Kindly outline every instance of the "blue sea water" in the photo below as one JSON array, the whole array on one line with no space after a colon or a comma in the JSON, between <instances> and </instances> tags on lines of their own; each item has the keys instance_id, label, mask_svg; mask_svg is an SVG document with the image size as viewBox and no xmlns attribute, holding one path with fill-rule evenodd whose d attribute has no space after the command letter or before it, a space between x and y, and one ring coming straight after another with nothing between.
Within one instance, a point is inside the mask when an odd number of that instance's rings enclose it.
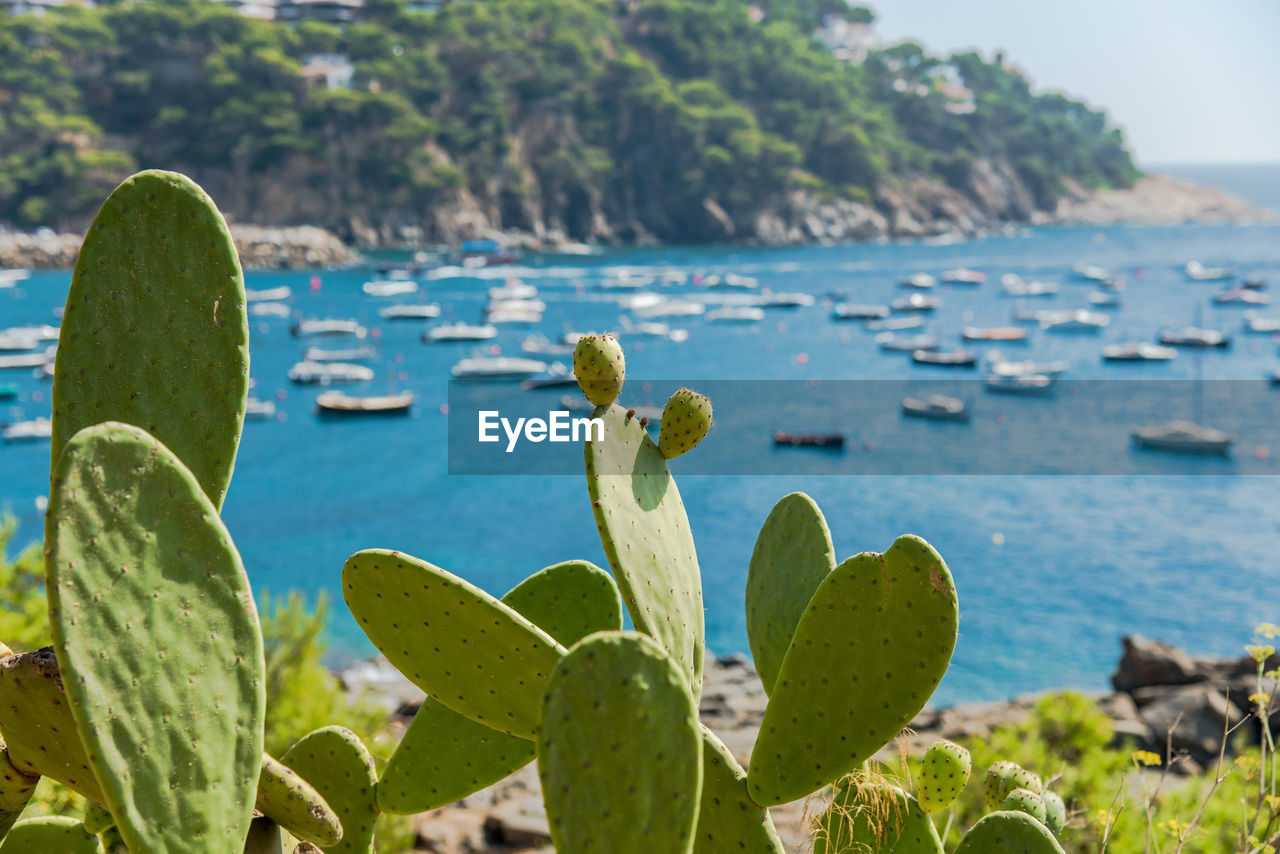
<instances>
[{"instance_id":1,"label":"blue sea water","mask_svg":"<svg viewBox=\"0 0 1280 854\"><path fill-rule=\"evenodd\" d=\"M824 507L839 554L885 549L899 533L917 533L933 543L953 570L961 601L960 638L950 671L936 696L942 702L997 698L1051 688L1104 689L1123 633L1145 633L1205 654L1237 654L1256 621L1280 618L1280 505L1277 478L1200 473L1194 462L1170 456L1163 476L680 476L680 460L673 464L699 549L706 595L708 647L718 653L747 651L742 601L746 570L756 532L776 500L789 491L806 490ZM1129 278L1123 305L1101 336L1055 336L1037 331L1023 351L1037 359L1069 359L1072 377L1258 378L1280 365L1272 337L1239 335L1242 309L1215 308L1208 302L1217 285L1186 281L1180 269L1190 259L1259 274L1280 290L1280 225L1229 227L1041 229L941 246L902 244L774 249L674 248L621 251L587 258L532 258L522 267L429 283L428 299L444 305L446 319L478 321L486 289L511 274L537 286L549 309L538 329L546 333L615 326L620 309L591 286L615 267L749 274L777 291L807 291L821 298L813 307L771 313L755 326L711 325L695 317L672 323L690 330L687 342L624 338L630 375L681 380L906 378L930 375L900 354L883 354L859 324L834 323L820 295L843 290L859 302L885 302L904 293L894 284L909 273L969 265L989 274L982 288L938 287L943 304L927 328L953 342L964 324L1007 324L1015 301L1001 294L997 280L1005 271L1063 282L1061 293L1034 307L1082 307L1091 286L1069 281L1073 262L1101 264ZM581 476L451 476L447 472L445 401L449 368L474 347L420 344L422 324L379 321L379 301L360 292L367 272L320 272L321 288L312 294L307 272L249 274L250 288L291 285L300 316L360 318L376 331L380 357L368 394L387 388L387 375L419 397L413 418L387 421L320 421L311 412L317 391L288 384L286 373L308 343L290 336L287 319L251 320L253 373L261 397L278 397L283 420L247 425L224 515L257 591L329 590L335 603L332 640L337 659L372 652L340 601L339 576L344 558L362 547L390 547L424 557L499 594L542 566L572 557L606 564ZM1160 326L1190 324L1198 315L1203 323L1237 335L1233 349L1140 368L1104 366L1097 355L1103 343L1125 339L1151 340ZM0 505L19 516L20 539L40 533L37 499L47 490L48 445L0 445ZM0 327L52 321L69 285L69 272L45 272L0 295ZM49 414L49 384L19 371L3 371L0 380L21 385L20 401L0 406L0 421ZM525 329L505 329L495 343L502 353L518 355ZM920 455L947 435L922 424ZM1172 401L1170 417L1185 417L1182 401Z\"/></svg>"}]
</instances>

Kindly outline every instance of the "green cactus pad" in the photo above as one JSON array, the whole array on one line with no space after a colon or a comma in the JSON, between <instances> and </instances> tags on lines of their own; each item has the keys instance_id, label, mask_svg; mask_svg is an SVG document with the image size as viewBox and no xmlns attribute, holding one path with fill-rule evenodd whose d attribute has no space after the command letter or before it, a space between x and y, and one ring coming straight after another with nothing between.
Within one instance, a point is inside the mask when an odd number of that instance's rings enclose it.
<instances>
[{"instance_id":1,"label":"green cactus pad","mask_svg":"<svg viewBox=\"0 0 1280 854\"><path fill-rule=\"evenodd\" d=\"M1016 788L1007 796L1002 806L1003 810L1023 812L1035 818L1043 824L1046 820L1046 807L1040 796L1029 790L1021 788Z\"/></svg>"},{"instance_id":2,"label":"green cactus pad","mask_svg":"<svg viewBox=\"0 0 1280 854\"><path fill-rule=\"evenodd\" d=\"M885 554L864 553L845 560L820 585L799 622L767 706L749 766L748 784L753 800L766 807L801 798L852 770L901 732L925 704L945 673L956 639L958 616L956 595L949 570L931 546L917 536L901 536Z\"/></svg>"},{"instance_id":3,"label":"green cactus pad","mask_svg":"<svg viewBox=\"0 0 1280 854\"><path fill-rule=\"evenodd\" d=\"M1045 791L1040 795L1046 811L1045 825L1056 837L1066 824L1067 818L1066 807L1062 797L1055 792Z\"/></svg>"},{"instance_id":4,"label":"green cactus pad","mask_svg":"<svg viewBox=\"0 0 1280 854\"><path fill-rule=\"evenodd\" d=\"M679 492L664 459L638 419L618 405L595 410L592 416L605 420L604 438L586 443L585 460L587 483L596 523L607 556L636 629L655 638L687 676L696 701L700 694L704 659L704 617L700 571L690 527Z\"/></svg>"},{"instance_id":5,"label":"green cactus pad","mask_svg":"<svg viewBox=\"0 0 1280 854\"><path fill-rule=\"evenodd\" d=\"M771 692L797 625L818 586L836 566L835 553L827 523L816 503L805 493L792 493L782 498L771 511L758 536L750 562L746 590L746 627L754 663L767 695Z\"/></svg>"},{"instance_id":6,"label":"green cactus pad","mask_svg":"<svg viewBox=\"0 0 1280 854\"><path fill-rule=\"evenodd\" d=\"M751 854L782 854L786 850L778 836L768 811L750 801L746 787L746 772L714 733L705 726L700 726L703 745L703 776L700 803L693 850L694 854L719 854L723 852L747 852Z\"/></svg>"},{"instance_id":7,"label":"green cactus pad","mask_svg":"<svg viewBox=\"0 0 1280 854\"><path fill-rule=\"evenodd\" d=\"M565 650L554 639L512 609L466 581L423 561L390 550L366 550L349 557L342 575L344 598L363 631L390 662L417 686L454 711L500 732L532 739L538 726L542 690L551 671Z\"/></svg>"},{"instance_id":8,"label":"green cactus pad","mask_svg":"<svg viewBox=\"0 0 1280 854\"><path fill-rule=\"evenodd\" d=\"M165 444L189 467L215 508L220 508L231 477L243 421L248 385L248 331L243 277L232 238L216 206L196 184L176 173L147 171L127 179L108 198L87 232L77 260L61 326L52 397L53 418L52 459L55 467L64 445L82 428L109 420L140 426Z\"/></svg>"},{"instance_id":9,"label":"green cactus pad","mask_svg":"<svg viewBox=\"0 0 1280 854\"><path fill-rule=\"evenodd\" d=\"M690 451L706 436L712 426L713 410L711 402L706 396L685 388L680 388L670 396L664 407L660 425L658 447L661 454L667 459L672 459Z\"/></svg>"},{"instance_id":10,"label":"green cactus pad","mask_svg":"<svg viewBox=\"0 0 1280 854\"><path fill-rule=\"evenodd\" d=\"M101 834L114 826L114 819L110 812L95 803L87 802L82 821L87 832L97 835Z\"/></svg>"},{"instance_id":11,"label":"green cactus pad","mask_svg":"<svg viewBox=\"0 0 1280 854\"><path fill-rule=\"evenodd\" d=\"M0 740L0 840L3 840L28 804L40 779L26 775L13 766L4 743Z\"/></svg>"},{"instance_id":12,"label":"green cactus pad","mask_svg":"<svg viewBox=\"0 0 1280 854\"><path fill-rule=\"evenodd\" d=\"M1015 762L1007 760L1000 760L991 765L984 779L984 800L988 810L1000 810L1010 792L1017 788L1022 788L1037 794L1044 790L1040 776L1023 768Z\"/></svg>"},{"instance_id":13,"label":"green cactus pad","mask_svg":"<svg viewBox=\"0 0 1280 854\"><path fill-rule=\"evenodd\" d=\"M239 556L211 501L181 461L152 436L131 425L108 423L84 429L68 442L53 476L46 531L47 586L54 646L62 673L76 674L63 682L76 727L117 825L130 850L152 853L239 852L248 830L261 764L264 713L263 644L253 597Z\"/></svg>"},{"instance_id":14,"label":"green cactus pad","mask_svg":"<svg viewBox=\"0 0 1280 854\"><path fill-rule=\"evenodd\" d=\"M18 821L0 844L0 854L90 854L102 854L103 848L98 836L86 831L82 823L70 817L47 816Z\"/></svg>"},{"instance_id":15,"label":"green cactus pad","mask_svg":"<svg viewBox=\"0 0 1280 854\"><path fill-rule=\"evenodd\" d=\"M574 646L556 667L547 685L538 744L538 764L552 838L559 854L607 851L611 854L689 854L692 849L702 775L701 745L696 706L684 676L655 641L637 632L608 632L591 635Z\"/></svg>"},{"instance_id":16,"label":"green cactus pad","mask_svg":"<svg viewBox=\"0 0 1280 854\"><path fill-rule=\"evenodd\" d=\"M9 758L20 772L33 776L47 776L76 791L92 802L105 805L105 798L96 776L92 770L65 695L57 661L52 646L35 651L0 659L0 728L9 743Z\"/></svg>"},{"instance_id":17,"label":"green cactus pad","mask_svg":"<svg viewBox=\"0 0 1280 854\"><path fill-rule=\"evenodd\" d=\"M917 799L926 813L932 813L949 805L965 787L971 775L972 763L968 750L945 739L936 742L928 749L922 759L917 775Z\"/></svg>"},{"instance_id":18,"label":"green cactus pad","mask_svg":"<svg viewBox=\"0 0 1280 854\"><path fill-rule=\"evenodd\" d=\"M576 344L573 355L574 376L587 399L597 406L607 406L613 403L619 395L625 379L625 359L623 351L616 339L610 334L582 336Z\"/></svg>"},{"instance_id":19,"label":"green cactus pad","mask_svg":"<svg viewBox=\"0 0 1280 854\"><path fill-rule=\"evenodd\" d=\"M243 854L290 854L292 846L287 843L285 835L281 827L269 818L265 816L255 816L252 820L243 850Z\"/></svg>"},{"instance_id":20,"label":"green cactus pad","mask_svg":"<svg viewBox=\"0 0 1280 854\"><path fill-rule=\"evenodd\" d=\"M425 812L453 802L508 776L535 758L537 750L531 741L502 733L466 718L429 697L418 710L377 784L378 805L382 811L399 815ZM585 561L575 561L553 565L531 576L503 597L502 601L548 633L555 640L567 647L592 632L622 628L622 606L617 587L607 572Z\"/></svg>"},{"instance_id":21,"label":"green cactus pad","mask_svg":"<svg viewBox=\"0 0 1280 854\"><path fill-rule=\"evenodd\" d=\"M898 788L887 784L863 782L836 786L830 806L817 818L813 831L813 854L943 854L944 849L934 826L915 799Z\"/></svg>"},{"instance_id":22,"label":"green cactus pad","mask_svg":"<svg viewBox=\"0 0 1280 854\"><path fill-rule=\"evenodd\" d=\"M375 798L376 776L373 759L359 738L349 730L335 725L311 732L293 745L282 758L282 762L310 783L339 816L342 830L341 842L324 848L325 854L369 854L373 849L374 827L378 813Z\"/></svg>"},{"instance_id":23,"label":"green cactus pad","mask_svg":"<svg viewBox=\"0 0 1280 854\"><path fill-rule=\"evenodd\" d=\"M966 834L953 854L1066 854L1047 828L1033 817L1022 812L998 811L987 815L977 822Z\"/></svg>"},{"instance_id":24,"label":"green cactus pad","mask_svg":"<svg viewBox=\"0 0 1280 854\"><path fill-rule=\"evenodd\" d=\"M336 844L342 837L342 826L337 815L309 783L286 765L264 752L255 805L257 810L276 823L287 829L300 839L325 847Z\"/></svg>"}]
</instances>

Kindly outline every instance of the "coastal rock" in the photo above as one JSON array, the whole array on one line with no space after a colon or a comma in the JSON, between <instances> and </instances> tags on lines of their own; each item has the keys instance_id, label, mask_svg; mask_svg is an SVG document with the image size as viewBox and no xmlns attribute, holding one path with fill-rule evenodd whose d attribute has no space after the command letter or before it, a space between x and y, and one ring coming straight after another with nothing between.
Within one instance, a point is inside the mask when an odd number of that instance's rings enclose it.
<instances>
[{"instance_id":1,"label":"coastal rock","mask_svg":"<svg viewBox=\"0 0 1280 854\"><path fill-rule=\"evenodd\" d=\"M1278 215L1224 191L1161 175L1149 175L1141 178L1129 189L1099 189L1081 198L1070 195L1060 199L1054 212L1053 221L1062 224L1109 225L1118 224L1153 225L1231 223L1275 221Z\"/></svg>"},{"instance_id":2,"label":"coastal rock","mask_svg":"<svg viewBox=\"0 0 1280 854\"><path fill-rule=\"evenodd\" d=\"M1235 725L1241 718L1239 711L1229 703L1221 692L1206 684L1191 684L1170 689L1163 696L1141 708L1139 714L1158 744L1163 745L1167 734L1171 736L1171 746L1176 751L1185 751L1196 762L1204 767L1216 759L1222 744L1226 727Z\"/></svg>"},{"instance_id":3,"label":"coastal rock","mask_svg":"<svg viewBox=\"0 0 1280 854\"><path fill-rule=\"evenodd\" d=\"M1122 637L1123 653L1116 671L1111 680L1113 687L1118 691L1132 692L1136 689L1145 686L1180 685L1203 681L1209 678L1210 670L1204 663L1193 659L1185 652L1167 644L1137 635Z\"/></svg>"}]
</instances>

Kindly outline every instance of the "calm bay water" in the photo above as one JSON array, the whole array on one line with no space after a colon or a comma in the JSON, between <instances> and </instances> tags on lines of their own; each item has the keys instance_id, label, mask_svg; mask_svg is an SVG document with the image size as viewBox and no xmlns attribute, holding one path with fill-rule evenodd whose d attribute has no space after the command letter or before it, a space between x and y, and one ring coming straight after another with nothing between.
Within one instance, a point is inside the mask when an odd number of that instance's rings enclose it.
<instances>
[{"instance_id":1,"label":"calm bay water","mask_svg":"<svg viewBox=\"0 0 1280 854\"><path fill-rule=\"evenodd\" d=\"M1234 476L1229 462L1207 475L1170 456L1166 476L685 476L673 463L699 548L706 592L708 647L720 654L746 650L742 588L755 535L776 499L793 490L807 491L824 507L839 554L885 549L901 533L918 533L935 545L954 571L961 600L961 638L938 700L990 699L1061 686L1101 691L1118 655L1121 633L1143 632L1206 654L1236 654L1255 621L1279 618L1280 479ZM832 323L820 295L837 289L859 302L885 302L904 293L894 284L908 273L971 265L990 276L983 288L938 287L943 304L927 328L954 343L964 323L1007 324L1015 301L1001 294L997 280L1006 271L1063 282L1062 293L1033 307L1083 307L1090 285L1069 282L1070 266L1079 261L1104 265L1129 277L1123 305L1100 336L1056 336L1040 332L1018 351L1037 359L1069 359L1072 377L1258 378L1280 365L1272 338L1239 334L1242 310L1211 307L1215 284L1186 282L1180 268L1188 259L1259 274L1280 289L1280 226L1036 230L945 246L910 244L784 249L666 249L620 252L588 258L549 258L491 275L515 275L538 287L549 308L538 330L548 333L615 326L620 309L592 287L613 266L749 274L775 290L819 294L817 306L773 313L754 326L716 326L692 317L672 323L690 330L689 341L624 338L630 375L685 380L902 378L931 375L899 354L882 354L861 325ZM444 403L449 368L473 347L419 343L422 324L381 322L375 310L388 302L361 294L365 273L322 271L320 291L309 293L309 273L252 273L249 287L292 286L294 307L303 317L359 317L378 332L378 377L400 374L397 385L419 395L415 415L406 420L321 422L311 414L316 391L289 385L285 375L304 348L283 319L252 320L252 368L261 397L278 395L283 420L247 425L224 516L258 591L329 590L335 602L332 638L337 658L372 652L341 603L338 578L344 558L361 547L392 547L426 558L499 594L541 566L573 557L605 563L581 476L469 477L447 475ZM1196 318L1237 336L1233 349L1134 369L1105 366L1097 355L1104 342L1151 339L1161 326L1189 324ZM48 445L0 445L0 503L21 519L20 540L39 534L36 498L47 490ZM20 289L0 292L0 327L51 321L69 282L69 273L38 273ZM426 298L445 307L445 318L477 322L487 289L502 278L431 281ZM21 401L0 411L0 421L49 414L49 385L19 371L5 371L0 380L21 385ZM518 355L524 329L504 329L496 343L503 354ZM920 454L947 438L942 425L921 424ZM1026 401L982 399L983 407L1014 407ZM1183 401L1171 401L1170 417L1188 417ZM380 378L366 392L387 388Z\"/></svg>"}]
</instances>

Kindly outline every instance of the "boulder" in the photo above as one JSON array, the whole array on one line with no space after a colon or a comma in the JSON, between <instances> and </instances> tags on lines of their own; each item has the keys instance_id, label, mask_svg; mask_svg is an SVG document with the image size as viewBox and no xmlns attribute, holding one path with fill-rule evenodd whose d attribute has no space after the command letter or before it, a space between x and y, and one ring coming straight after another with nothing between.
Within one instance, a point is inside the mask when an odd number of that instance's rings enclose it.
<instances>
[{"instance_id":1,"label":"boulder","mask_svg":"<svg viewBox=\"0 0 1280 854\"><path fill-rule=\"evenodd\" d=\"M1195 762L1206 766L1216 760L1223 740L1224 728L1240 721L1242 715L1225 697L1222 692L1206 684L1191 684L1168 689L1162 697L1151 702L1139 710L1140 719L1149 729L1156 743L1163 746L1168 732L1172 729L1172 746L1175 752L1184 750Z\"/></svg>"},{"instance_id":2,"label":"boulder","mask_svg":"<svg viewBox=\"0 0 1280 854\"><path fill-rule=\"evenodd\" d=\"M1193 658L1184 651L1173 646L1137 635L1122 637L1124 650L1116 671L1112 676L1112 685L1118 691L1132 692L1139 687L1157 685L1181 685L1204 681L1210 674L1210 667L1204 662Z\"/></svg>"}]
</instances>

